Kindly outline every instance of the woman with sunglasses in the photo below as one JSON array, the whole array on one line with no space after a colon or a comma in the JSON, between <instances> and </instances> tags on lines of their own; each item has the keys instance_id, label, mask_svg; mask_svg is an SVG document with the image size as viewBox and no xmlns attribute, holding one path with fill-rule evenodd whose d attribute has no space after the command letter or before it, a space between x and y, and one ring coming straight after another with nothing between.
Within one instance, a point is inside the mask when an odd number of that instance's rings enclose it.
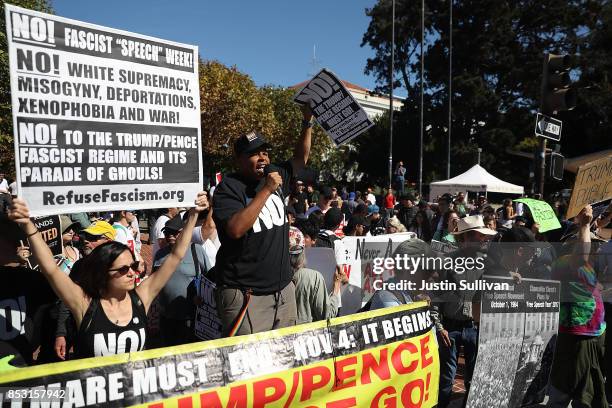
<instances>
[{"instance_id":1,"label":"woman with sunglasses","mask_svg":"<svg viewBox=\"0 0 612 408\"><path fill-rule=\"evenodd\" d=\"M62 240L63 248L61 257L58 265L61 270L68 275L69 275L75 262L81 258L81 255L78 249L73 246L73 239L75 234L75 230L79 223L74 222L66 215L60 215L60 228L62 232Z\"/></svg>"},{"instance_id":2,"label":"woman with sunglasses","mask_svg":"<svg viewBox=\"0 0 612 408\"><path fill-rule=\"evenodd\" d=\"M50 283L55 292L70 309L75 319L78 330L75 353L78 358L94 357L138 351L144 348L146 337L146 314L151 303L169 279L184 256L191 240L193 228L197 220L198 214L209 207L205 194L199 193L195 203L196 207L191 209L183 231L171 253L166 260L154 274L135 288L135 280L138 274L138 264L129 248L123 244L116 242L105 243L95 248L90 255L79 262L78 267L87 271L79 275L78 283L74 282L58 268L48 247L29 217L29 210L24 200L15 198L9 212L9 217L20 225L29 239L33 255L39 263L41 271Z\"/></svg>"}]
</instances>

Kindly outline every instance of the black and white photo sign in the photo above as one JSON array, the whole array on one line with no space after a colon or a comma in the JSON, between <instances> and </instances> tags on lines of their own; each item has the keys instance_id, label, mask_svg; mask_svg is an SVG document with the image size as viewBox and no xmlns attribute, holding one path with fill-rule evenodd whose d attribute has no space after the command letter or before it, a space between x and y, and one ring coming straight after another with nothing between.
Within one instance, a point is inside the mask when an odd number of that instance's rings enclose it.
<instances>
[{"instance_id":1,"label":"black and white photo sign","mask_svg":"<svg viewBox=\"0 0 612 408\"><path fill-rule=\"evenodd\" d=\"M181 44L20 8L6 4L7 36L9 51L17 182L19 190L29 204L32 215L37 216L70 212L188 206L201 188L202 161L200 137L200 114L197 47Z\"/></svg>"},{"instance_id":2,"label":"black and white photo sign","mask_svg":"<svg viewBox=\"0 0 612 408\"><path fill-rule=\"evenodd\" d=\"M294 96L294 101L299 104L309 103L315 118L334 143L339 146L348 142L371 127L373 123L368 117L364 110L346 88L342 82L331 71L323 69Z\"/></svg>"}]
</instances>

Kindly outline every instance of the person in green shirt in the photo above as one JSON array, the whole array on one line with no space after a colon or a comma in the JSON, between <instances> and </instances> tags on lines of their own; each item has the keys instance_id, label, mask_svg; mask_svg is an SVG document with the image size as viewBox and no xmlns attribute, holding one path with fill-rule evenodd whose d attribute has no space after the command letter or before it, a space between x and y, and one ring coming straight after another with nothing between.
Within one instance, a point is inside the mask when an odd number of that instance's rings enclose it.
<instances>
[{"instance_id":1,"label":"person in green shirt","mask_svg":"<svg viewBox=\"0 0 612 408\"><path fill-rule=\"evenodd\" d=\"M461 218L460 217L458 211L454 210L449 210L444 214L444 218L442 228L435 233L433 239L442 242L455 244L456 243L454 235L452 235L452 232L455 231L457 221Z\"/></svg>"},{"instance_id":2,"label":"person in green shirt","mask_svg":"<svg viewBox=\"0 0 612 408\"><path fill-rule=\"evenodd\" d=\"M467 215L468 211L467 204L465 200L465 195L463 192L459 192L454 202L454 208L459 216L459 218L461 218Z\"/></svg>"}]
</instances>

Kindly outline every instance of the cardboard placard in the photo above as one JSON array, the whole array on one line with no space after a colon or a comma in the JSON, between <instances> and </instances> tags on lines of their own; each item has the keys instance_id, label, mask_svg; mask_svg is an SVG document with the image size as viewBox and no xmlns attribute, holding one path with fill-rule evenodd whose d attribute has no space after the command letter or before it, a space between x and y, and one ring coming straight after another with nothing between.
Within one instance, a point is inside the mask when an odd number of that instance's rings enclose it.
<instances>
[{"instance_id":1,"label":"cardboard placard","mask_svg":"<svg viewBox=\"0 0 612 408\"><path fill-rule=\"evenodd\" d=\"M524 203L528 207L534 220L534 222L540 224L539 232L542 233L562 227L553 209L547 202L528 198L521 198L514 201Z\"/></svg>"},{"instance_id":2,"label":"cardboard placard","mask_svg":"<svg viewBox=\"0 0 612 408\"><path fill-rule=\"evenodd\" d=\"M607 199L612 197L612 155L592 162L587 163L579 167L566 216L568 220L574 217L588 204Z\"/></svg>"}]
</instances>

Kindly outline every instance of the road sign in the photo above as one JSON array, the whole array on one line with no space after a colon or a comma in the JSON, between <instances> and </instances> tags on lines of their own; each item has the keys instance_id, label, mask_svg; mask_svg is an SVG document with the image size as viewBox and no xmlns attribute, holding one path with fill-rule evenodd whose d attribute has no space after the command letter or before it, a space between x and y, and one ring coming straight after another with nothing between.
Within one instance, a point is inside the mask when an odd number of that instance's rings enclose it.
<instances>
[{"instance_id":1,"label":"road sign","mask_svg":"<svg viewBox=\"0 0 612 408\"><path fill-rule=\"evenodd\" d=\"M542 114L538 112L536 120L535 131L536 136L537 136L553 140L558 142L561 139L562 121Z\"/></svg>"}]
</instances>

